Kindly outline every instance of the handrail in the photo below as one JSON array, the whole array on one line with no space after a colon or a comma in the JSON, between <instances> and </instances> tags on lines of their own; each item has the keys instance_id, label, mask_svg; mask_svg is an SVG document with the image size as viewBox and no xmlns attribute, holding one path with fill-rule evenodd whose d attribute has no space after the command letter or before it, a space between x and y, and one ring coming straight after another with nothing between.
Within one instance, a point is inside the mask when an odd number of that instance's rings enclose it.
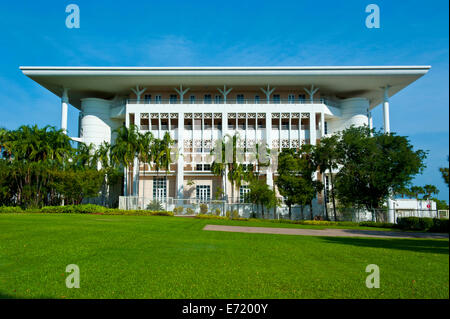
<instances>
[{"instance_id":1,"label":"handrail","mask_svg":"<svg viewBox=\"0 0 450 319\"><path fill-rule=\"evenodd\" d=\"M191 104L254 104L322 104L333 105L333 103L326 99L312 99L314 100L306 99L273 99L273 98L268 101L265 99L256 100L254 99L227 99L225 102L223 99L219 100L209 99L200 99L192 100L186 99L182 102L178 99L159 99L157 100L153 99L149 100L143 99L139 100L135 99L127 99L125 103L130 104Z\"/></svg>"}]
</instances>

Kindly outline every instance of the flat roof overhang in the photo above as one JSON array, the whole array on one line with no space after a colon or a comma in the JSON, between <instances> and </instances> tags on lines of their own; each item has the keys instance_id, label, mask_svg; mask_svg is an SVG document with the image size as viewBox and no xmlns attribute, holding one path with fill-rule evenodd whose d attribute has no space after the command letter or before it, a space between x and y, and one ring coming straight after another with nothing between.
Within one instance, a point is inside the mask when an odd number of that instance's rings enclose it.
<instances>
[{"instance_id":1,"label":"flat roof overhang","mask_svg":"<svg viewBox=\"0 0 450 319\"><path fill-rule=\"evenodd\" d=\"M428 72L431 66L332 66L310 67L34 67L24 66L20 68L24 74L59 97L62 97L63 87L69 88L70 103L77 108L81 108L81 99L91 97L110 99L117 95L128 95L136 85L147 87L160 87L164 86L177 87L181 84L185 87L210 87L215 89L224 85L231 87L258 86L263 87L269 84L273 87L291 86L308 87L313 84L326 94L335 95L340 98L363 97L369 99L371 108L381 103L383 94L381 87L389 85L389 96L392 96Z\"/></svg>"}]
</instances>

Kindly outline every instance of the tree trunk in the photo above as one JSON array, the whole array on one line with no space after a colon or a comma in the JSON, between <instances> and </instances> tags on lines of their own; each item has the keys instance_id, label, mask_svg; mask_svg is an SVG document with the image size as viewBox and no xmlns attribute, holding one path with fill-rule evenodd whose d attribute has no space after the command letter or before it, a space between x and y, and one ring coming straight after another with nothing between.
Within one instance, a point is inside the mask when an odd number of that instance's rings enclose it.
<instances>
[{"instance_id":1,"label":"tree trunk","mask_svg":"<svg viewBox=\"0 0 450 319\"><path fill-rule=\"evenodd\" d=\"M332 200L333 206L334 220L337 221L336 208L335 199L334 188L333 175L331 171L330 174L331 190Z\"/></svg>"},{"instance_id":2,"label":"tree trunk","mask_svg":"<svg viewBox=\"0 0 450 319\"><path fill-rule=\"evenodd\" d=\"M288 205L289 213L289 218L291 221L291 215L292 217L291 210L292 212L291 206L293 205L290 205L292 204Z\"/></svg>"},{"instance_id":3,"label":"tree trunk","mask_svg":"<svg viewBox=\"0 0 450 319\"><path fill-rule=\"evenodd\" d=\"M314 219L313 215L312 202L311 200L309 204L310 208L310 219L313 220Z\"/></svg>"},{"instance_id":4,"label":"tree trunk","mask_svg":"<svg viewBox=\"0 0 450 319\"><path fill-rule=\"evenodd\" d=\"M327 204L326 198L327 196L327 192L328 190L326 189L325 174L322 174L322 178L324 187L323 198L325 212L325 216L326 220L329 220Z\"/></svg>"}]
</instances>

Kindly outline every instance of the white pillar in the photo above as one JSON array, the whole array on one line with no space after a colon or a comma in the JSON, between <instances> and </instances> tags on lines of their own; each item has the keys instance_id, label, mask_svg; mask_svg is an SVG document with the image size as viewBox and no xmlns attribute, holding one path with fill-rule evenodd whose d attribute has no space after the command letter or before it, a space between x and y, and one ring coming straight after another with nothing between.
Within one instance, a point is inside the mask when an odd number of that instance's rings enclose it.
<instances>
[{"instance_id":1,"label":"white pillar","mask_svg":"<svg viewBox=\"0 0 450 319\"><path fill-rule=\"evenodd\" d=\"M322 110L321 115L321 134L320 138L323 138L325 135L325 122L324 113Z\"/></svg>"},{"instance_id":2,"label":"white pillar","mask_svg":"<svg viewBox=\"0 0 450 319\"><path fill-rule=\"evenodd\" d=\"M69 100L68 95L68 88L63 88L63 92L61 100L61 128L66 135L67 133L67 117Z\"/></svg>"},{"instance_id":3,"label":"white pillar","mask_svg":"<svg viewBox=\"0 0 450 319\"><path fill-rule=\"evenodd\" d=\"M384 127L384 132L388 134L390 133L390 129L389 110L389 98L388 93L389 85L388 85L384 88L383 105ZM389 197L387 205L388 207L388 222L391 223L395 223L394 208L394 202L392 196L392 191Z\"/></svg>"},{"instance_id":4,"label":"white pillar","mask_svg":"<svg viewBox=\"0 0 450 319\"><path fill-rule=\"evenodd\" d=\"M176 178L177 192L177 199L184 199L184 159L183 155L184 151L184 113L179 111L178 116L178 147L177 170Z\"/></svg>"},{"instance_id":5,"label":"white pillar","mask_svg":"<svg viewBox=\"0 0 450 319\"><path fill-rule=\"evenodd\" d=\"M272 138L271 134L272 126L272 120L271 113L267 112L266 115L266 122L265 120L266 125L265 129L267 146L272 153ZM266 169L266 181L267 185L271 188L273 188L273 172L271 166L272 162Z\"/></svg>"},{"instance_id":6,"label":"white pillar","mask_svg":"<svg viewBox=\"0 0 450 319\"><path fill-rule=\"evenodd\" d=\"M310 144L312 145L316 145L316 119L315 112L310 112L310 117L309 121L310 127Z\"/></svg>"},{"instance_id":7,"label":"white pillar","mask_svg":"<svg viewBox=\"0 0 450 319\"><path fill-rule=\"evenodd\" d=\"M389 86L385 86L387 87L384 87L384 91L383 108L384 126L384 132L386 133L390 133L390 128L389 109L389 99L388 92Z\"/></svg>"}]
</instances>

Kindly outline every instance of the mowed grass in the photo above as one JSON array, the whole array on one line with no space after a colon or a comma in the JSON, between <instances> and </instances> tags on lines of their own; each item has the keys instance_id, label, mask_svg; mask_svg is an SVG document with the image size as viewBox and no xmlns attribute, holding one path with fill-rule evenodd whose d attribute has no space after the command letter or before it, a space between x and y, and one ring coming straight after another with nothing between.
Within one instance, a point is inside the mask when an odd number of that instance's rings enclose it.
<instances>
[{"instance_id":1,"label":"mowed grass","mask_svg":"<svg viewBox=\"0 0 450 319\"><path fill-rule=\"evenodd\" d=\"M210 220L175 217L25 214L0 214L0 297L7 298L449 298L449 240L339 238L201 231L205 224L216 223ZM68 289L65 284L67 264L77 264L80 269L80 289ZM380 289L367 289L365 283L367 275L365 269L368 264L377 264L380 269ZM220 221L221 224L248 225L248 222Z\"/></svg>"}]
</instances>

